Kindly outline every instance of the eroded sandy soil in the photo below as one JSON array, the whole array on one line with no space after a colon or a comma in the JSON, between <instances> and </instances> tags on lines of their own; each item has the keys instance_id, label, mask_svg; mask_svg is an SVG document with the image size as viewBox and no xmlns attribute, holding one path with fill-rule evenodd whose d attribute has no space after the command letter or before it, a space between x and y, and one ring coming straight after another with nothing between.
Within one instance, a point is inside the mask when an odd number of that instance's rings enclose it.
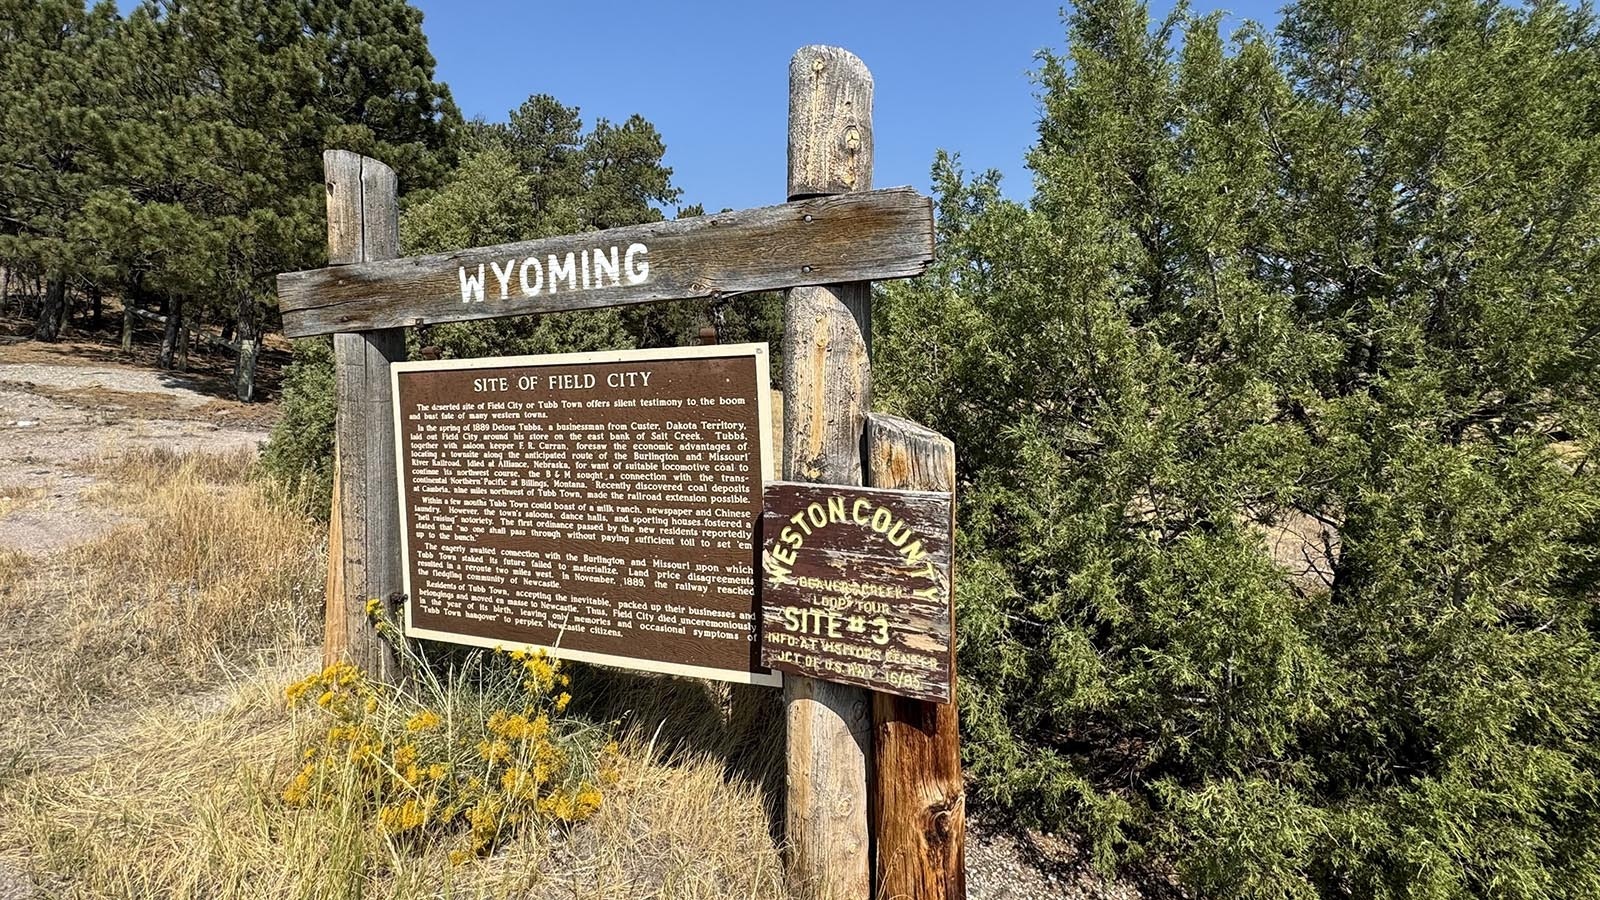
<instances>
[{"instance_id":1,"label":"eroded sandy soil","mask_svg":"<svg viewBox=\"0 0 1600 900\"><path fill-rule=\"evenodd\" d=\"M265 440L277 410L274 406L238 403L219 396L223 387L203 378L156 371L74 354L72 346L0 345L0 548L43 554L84 543L104 534L120 521L115 515L84 500L95 483L94 463L135 449L160 447L175 451L225 452L256 447Z\"/></svg>"}]
</instances>

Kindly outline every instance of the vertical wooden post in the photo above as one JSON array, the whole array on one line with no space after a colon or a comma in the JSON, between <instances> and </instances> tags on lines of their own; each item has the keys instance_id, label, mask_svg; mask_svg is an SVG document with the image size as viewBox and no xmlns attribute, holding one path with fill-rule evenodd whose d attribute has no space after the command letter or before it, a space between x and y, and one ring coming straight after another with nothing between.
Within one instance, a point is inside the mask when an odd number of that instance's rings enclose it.
<instances>
[{"instance_id":1,"label":"vertical wooden post","mask_svg":"<svg viewBox=\"0 0 1600 900\"><path fill-rule=\"evenodd\" d=\"M368 621L365 608L368 598L384 598L402 589L400 538L389 363L405 358L403 331L399 328L334 335L336 378L336 464L340 517L337 528L343 560L342 609L343 629L329 629L325 657L348 660L374 678L387 681L395 678L394 654ZM349 151L331 150L323 154L327 197L329 263L339 265L390 259L399 256L397 176L387 165ZM342 638L342 646L331 645Z\"/></svg>"},{"instance_id":2,"label":"vertical wooden post","mask_svg":"<svg viewBox=\"0 0 1600 900\"><path fill-rule=\"evenodd\" d=\"M859 688L789 675L784 681L787 734L787 780L786 827L789 880L801 895L853 900L872 894L867 789L871 719L867 693ZM783 473L789 480L858 485L862 483L861 440L870 398L870 284L857 283L790 289L785 302L783 390L788 404L784 419ZM790 63L788 199L871 189L872 172L872 79L865 65L851 53L835 47L807 46L796 52Z\"/></svg>"},{"instance_id":3,"label":"vertical wooden post","mask_svg":"<svg viewBox=\"0 0 1600 900\"><path fill-rule=\"evenodd\" d=\"M873 793L875 862L878 896L901 900L964 900L966 895L964 849L965 827L964 789L959 758L958 715L954 695L950 703L940 704L874 692L873 699L875 779ZM903 418L875 413L868 416L866 435L869 485L882 488L951 491L955 490L955 453L951 440ZM955 633L954 608L951 604L951 634ZM950 661L953 682L956 669L953 657Z\"/></svg>"},{"instance_id":4,"label":"vertical wooden post","mask_svg":"<svg viewBox=\"0 0 1600 900\"><path fill-rule=\"evenodd\" d=\"M341 661L347 644L344 590L344 563L341 500L341 471L338 461L338 449L336 444L328 537L328 561L325 588L325 613L323 663L325 667Z\"/></svg>"}]
</instances>

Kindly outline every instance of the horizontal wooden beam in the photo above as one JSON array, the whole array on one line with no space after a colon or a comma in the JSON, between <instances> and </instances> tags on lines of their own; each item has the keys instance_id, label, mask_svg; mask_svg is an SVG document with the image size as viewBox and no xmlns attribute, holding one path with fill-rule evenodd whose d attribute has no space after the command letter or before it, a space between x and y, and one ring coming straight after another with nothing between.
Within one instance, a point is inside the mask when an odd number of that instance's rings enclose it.
<instances>
[{"instance_id":1,"label":"horizontal wooden beam","mask_svg":"<svg viewBox=\"0 0 1600 900\"><path fill-rule=\"evenodd\" d=\"M908 187L813 198L781 205L440 254L340 266L278 275L278 290L285 335L292 337L685 299L707 298L800 286L912 277L925 271L934 257L934 224L930 200Z\"/></svg>"}]
</instances>

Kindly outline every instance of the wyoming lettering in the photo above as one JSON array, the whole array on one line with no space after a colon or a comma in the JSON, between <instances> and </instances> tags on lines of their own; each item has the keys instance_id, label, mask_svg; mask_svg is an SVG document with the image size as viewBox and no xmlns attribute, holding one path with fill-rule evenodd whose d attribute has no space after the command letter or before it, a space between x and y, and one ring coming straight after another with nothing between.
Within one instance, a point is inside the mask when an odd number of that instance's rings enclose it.
<instances>
[{"instance_id":1,"label":"wyoming lettering","mask_svg":"<svg viewBox=\"0 0 1600 900\"><path fill-rule=\"evenodd\" d=\"M537 256L528 256L519 263L516 258L507 259L503 268L497 260L487 264L499 288L499 299L508 299L514 282L523 297L537 297L542 293L555 294L564 280L567 292L622 286L625 277L627 285L640 285L649 281L650 264L644 257L650 252L645 244L634 242L619 254L618 246L568 252L563 256L547 254L543 265ZM457 267L462 303L485 302L486 264L478 263L475 276L464 266Z\"/></svg>"}]
</instances>

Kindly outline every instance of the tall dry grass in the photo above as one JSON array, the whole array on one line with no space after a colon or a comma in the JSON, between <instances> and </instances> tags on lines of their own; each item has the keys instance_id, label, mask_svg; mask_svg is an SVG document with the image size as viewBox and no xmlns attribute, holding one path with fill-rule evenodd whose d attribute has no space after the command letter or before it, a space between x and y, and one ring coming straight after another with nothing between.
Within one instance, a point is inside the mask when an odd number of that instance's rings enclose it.
<instances>
[{"instance_id":1,"label":"tall dry grass","mask_svg":"<svg viewBox=\"0 0 1600 900\"><path fill-rule=\"evenodd\" d=\"M782 898L781 870L759 791L747 782L728 779L720 759L703 757L657 758L642 744L625 745L621 776L594 817L572 828L526 833L493 856L452 865L445 845L409 847L374 830L369 812L352 803L293 810L279 800L279 789L297 764L293 731L280 697L293 672L287 668L242 682L220 709L207 713L155 709L110 737L109 743L58 771L40 771L0 788L0 846L22 849L13 859L41 885L80 897L291 898L559 897Z\"/></svg>"},{"instance_id":2,"label":"tall dry grass","mask_svg":"<svg viewBox=\"0 0 1600 900\"><path fill-rule=\"evenodd\" d=\"M88 499L127 521L102 537L61 554L36 558L13 552L0 559L0 617L10 624L0 659L0 715L17 723L0 742L0 752L48 751L51 737L76 730L91 709L99 719L148 699L192 691L254 664L258 656L302 652L317 640L323 536L281 494L250 478L250 454L210 455L144 451L97 465L92 472L101 480Z\"/></svg>"},{"instance_id":3,"label":"tall dry grass","mask_svg":"<svg viewBox=\"0 0 1600 900\"><path fill-rule=\"evenodd\" d=\"M586 710L596 721L625 720L621 775L594 816L576 826L526 831L491 856L452 865L446 846L407 846L374 827L369 809L352 802L297 809L283 803L280 792L300 764L297 737L283 688L315 665L323 558L322 531L297 514L295 504L249 476L250 457L146 453L97 466L101 501L136 523L54 558L0 555L0 616L22 626L0 658L0 721L10 722L0 743L0 892L18 874L47 895L93 898L319 898L540 897L779 898L785 896L762 783L773 773L771 697L728 693L699 683L575 670L573 710Z\"/></svg>"}]
</instances>

